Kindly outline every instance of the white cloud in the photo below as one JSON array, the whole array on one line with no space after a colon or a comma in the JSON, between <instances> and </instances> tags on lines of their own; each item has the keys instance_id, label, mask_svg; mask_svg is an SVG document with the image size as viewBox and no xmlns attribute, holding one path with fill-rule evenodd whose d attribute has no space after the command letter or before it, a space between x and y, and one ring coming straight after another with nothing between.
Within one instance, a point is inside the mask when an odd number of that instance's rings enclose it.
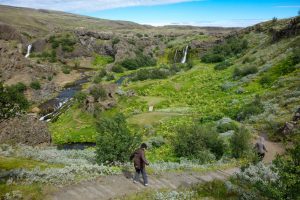
<instances>
[{"instance_id":1,"label":"white cloud","mask_svg":"<svg viewBox=\"0 0 300 200\"><path fill-rule=\"evenodd\" d=\"M47 9L65 11L75 11L79 10L83 11L93 11L109 9L116 8L124 7L139 6L147 6L156 5L171 4L183 2L201 1L203 0L0 0L0 4L15 6L22 7L26 7L42 9Z\"/></svg>"},{"instance_id":2,"label":"white cloud","mask_svg":"<svg viewBox=\"0 0 300 200\"><path fill-rule=\"evenodd\" d=\"M142 24L147 24L155 26L174 25L184 25L199 26L203 26L222 27L245 27L249 26L262 22L269 20L271 19L232 19L230 20L211 21L201 21L183 22L154 22L144 23Z\"/></svg>"}]
</instances>

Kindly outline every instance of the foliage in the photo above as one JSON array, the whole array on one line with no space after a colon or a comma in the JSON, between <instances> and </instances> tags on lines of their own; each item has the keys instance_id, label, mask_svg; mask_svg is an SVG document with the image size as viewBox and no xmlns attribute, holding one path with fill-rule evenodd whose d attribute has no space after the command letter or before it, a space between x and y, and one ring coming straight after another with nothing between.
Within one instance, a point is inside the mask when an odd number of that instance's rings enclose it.
<instances>
[{"instance_id":1,"label":"foliage","mask_svg":"<svg viewBox=\"0 0 300 200\"><path fill-rule=\"evenodd\" d=\"M141 67L152 66L156 65L156 60L153 58L147 55L145 55L141 53L137 53L136 57L134 58L128 58L124 60L120 63L121 66L129 70L133 70L137 69Z\"/></svg>"},{"instance_id":2,"label":"foliage","mask_svg":"<svg viewBox=\"0 0 300 200\"><path fill-rule=\"evenodd\" d=\"M76 93L74 97L75 101L76 100L81 106L86 99L87 97L87 94L84 92L80 91Z\"/></svg>"},{"instance_id":3,"label":"foliage","mask_svg":"<svg viewBox=\"0 0 300 200\"><path fill-rule=\"evenodd\" d=\"M96 136L97 132L95 126L95 120L92 114L89 113L82 110L78 103L76 103L73 105L63 113L59 116L55 123L49 123L49 129L51 133L52 137L52 142L55 144L76 143L77 142L96 142Z\"/></svg>"},{"instance_id":4,"label":"foliage","mask_svg":"<svg viewBox=\"0 0 300 200\"><path fill-rule=\"evenodd\" d=\"M21 113L27 109L29 107L29 103L25 96L23 92L26 90L26 85L20 82L15 85L8 86L4 86L2 82L0 82L0 121L7 119Z\"/></svg>"},{"instance_id":5,"label":"foliage","mask_svg":"<svg viewBox=\"0 0 300 200\"><path fill-rule=\"evenodd\" d=\"M120 39L116 37L115 36L112 40L112 44L115 45L119 43L120 41Z\"/></svg>"},{"instance_id":6,"label":"foliage","mask_svg":"<svg viewBox=\"0 0 300 200\"><path fill-rule=\"evenodd\" d=\"M250 149L250 142L251 136L249 131L243 126L242 127L238 129L240 130L234 132L234 133L230 139L230 143L231 155L235 158L241 158L246 156Z\"/></svg>"},{"instance_id":7,"label":"foliage","mask_svg":"<svg viewBox=\"0 0 300 200\"><path fill-rule=\"evenodd\" d=\"M232 63L226 60L222 62L215 65L214 69L217 70L223 70L227 68L232 65Z\"/></svg>"},{"instance_id":8,"label":"foliage","mask_svg":"<svg viewBox=\"0 0 300 200\"><path fill-rule=\"evenodd\" d=\"M37 90L41 89L41 85L40 85L39 81L36 80L30 83L30 87L35 90Z\"/></svg>"},{"instance_id":9,"label":"foliage","mask_svg":"<svg viewBox=\"0 0 300 200\"><path fill-rule=\"evenodd\" d=\"M65 74L70 74L71 70L69 66L63 66L62 68L62 72Z\"/></svg>"},{"instance_id":10,"label":"foliage","mask_svg":"<svg viewBox=\"0 0 300 200\"><path fill-rule=\"evenodd\" d=\"M194 125L189 127L178 127L175 138L173 142L175 154L179 157L186 157L190 159L194 159L199 160L203 163L207 162L209 158L207 152L207 150L214 154L217 159L221 158L224 153L225 149L225 145L223 141L218 137L218 133L213 129L211 127L207 127L198 125ZM202 154L207 156L201 157Z\"/></svg>"},{"instance_id":11,"label":"foliage","mask_svg":"<svg viewBox=\"0 0 300 200\"><path fill-rule=\"evenodd\" d=\"M42 61L47 61L53 63L57 61L56 52L55 50L51 50L50 52L46 51L43 52L39 54L35 54L33 53L29 56L32 57L36 57L41 58Z\"/></svg>"},{"instance_id":12,"label":"foliage","mask_svg":"<svg viewBox=\"0 0 300 200\"><path fill-rule=\"evenodd\" d=\"M201 57L201 60L206 63L212 63L221 62L225 60L225 58L229 58L235 56L242 53L247 49L248 45L248 44L247 40L236 37L229 37L231 38L227 38L222 44L219 44L215 46L209 51Z\"/></svg>"},{"instance_id":13,"label":"foliage","mask_svg":"<svg viewBox=\"0 0 300 200\"><path fill-rule=\"evenodd\" d=\"M94 59L92 62L92 65L98 67L102 67L114 61L114 59L110 56L101 55L95 54Z\"/></svg>"},{"instance_id":14,"label":"foliage","mask_svg":"<svg viewBox=\"0 0 300 200\"><path fill-rule=\"evenodd\" d=\"M98 100L100 97L102 101L103 100L107 98L107 94L106 91L102 85L95 85L93 86L92 86L89 92L89 94L90 94L96 99L94 100Z\"/></svg>"},{"instance_id":15,"label":"foliage","mask_svg":"<svg viewBox=\"0 0 300 200\"><path fill-rule=\"evenodd\" d=\"M97 122L97 130L99 133L97 139L97 144L96 148L97 160L98 163L109 163L124 162L128 160L130 155L136 147L139 142L140 144L140 135L134 134L129 130L126 120L123 114L117 114L111 118L106 118L104 117Z\"/></svg>"},{"instance_id":16,"label":"foliage","mask_svg":"<svg viewBox=\"0 0 300 200\"><path fill-rule=\"evenodd\" d=\"M114 65L111 70L116 73L120 73L124 72L124 69L119 65Z\"/></svg>"},{"instance_id":17,"label":"foliage","mask_svg":"<svg viewBox=\"0 0 300 200\"><path fill-rule=\"evenodd\" d=\"M76 43L76 41L74 37L69 34L65 34L65 35L58 36L52 35L54 36L50 36L49 41L52 45L52 48L55 49L61 46L62 50L66 52L71 52L73 51L75 47L74 46Z\"/></svg>"},{"instance_id":18,"label":"foliage","mask_svg":"<svg viewBox=\"0 0 300 200\"><path fill-rule=\"evenodd\" d=\"M247 67L240 68L236 67L233 72L233 77L236 78L246 76L250 74L253 74L257 73L258 70L257 67L253 66L245 66Z\"/></svg>"},{"instance_id":19,"label":"foliage","mask_svg":"<svg viewBox=\"0 0 300 200\"><path fill-rule=\"evenodd\" d=\"M250 117L250 116L259 114L263 112L264 110L263 104L261 102L261 98L259 96L255 96L255 99L251 102L242 106L238 111L236 118L239 121L244 120Z\"/></svg>"}]
</instances>

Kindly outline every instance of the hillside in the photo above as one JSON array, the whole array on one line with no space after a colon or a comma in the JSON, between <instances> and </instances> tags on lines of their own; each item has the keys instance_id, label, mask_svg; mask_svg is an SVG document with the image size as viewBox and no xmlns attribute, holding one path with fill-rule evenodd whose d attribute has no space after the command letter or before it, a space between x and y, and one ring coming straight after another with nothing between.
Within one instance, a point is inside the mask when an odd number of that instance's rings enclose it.
<instances>
[{"instance_id":1,"label":"hillside","mask_svg":"<svg viewBox=\"0 0 300 200\"><path fill-rule=\"evenodd\" d=\"M129 22L98 19L59 12L0 6L0 69L2 104L0 123L0 178L0 198L23 196L27 199L42 199L47 195L62 196L70 194L62 192L55 194L59 186L71 193L73 188L79 194L92 179L99 178L101 184L102 176L111 176L126 182L120 174L133 173L128 161L129 155L142 141L148 145L147 154L150 165L147 169L154 179L165 173L184 174L203 172L218 174L218 170L229 170L241 167L242 171L228 181L214 181L193 186L178 182L172 190L158 190L162 187L153 187L137 196L125 196L124 199L160 199L173 194L179 199L186 194L194 198L231 199L249 198L262 199L277 199L297 197L298 178L297 169L300 127L300 17L279 20L275 19L242 29L236 28L175 26L156 27L145 26ZM265 137L268 151L261 163L253 150L253 144L259 136ZM275 157L275 153L283 153L283 147L296 147L280 157ZM69 191L63 187L82 181L88 181L73 187ZM274 169L268 164L274 159ZM118 196L101 188L113 197ZM283 190L277 188L281 183ZM197 178L193 183L200 183Z\"/></svg>"}]
</instances>

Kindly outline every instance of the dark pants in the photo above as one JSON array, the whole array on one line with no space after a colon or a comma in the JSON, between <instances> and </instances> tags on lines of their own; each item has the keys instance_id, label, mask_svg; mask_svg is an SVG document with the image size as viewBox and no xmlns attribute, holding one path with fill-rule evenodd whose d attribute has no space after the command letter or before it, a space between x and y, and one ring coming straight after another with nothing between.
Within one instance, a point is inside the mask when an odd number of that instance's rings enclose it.
<instances>
[{"instance_id":1,"label":"dark pants","mask_svg":"<svg viewBox=\"0 0 300 200\"><path fill-rule=\"evenodd\" d=\"M263 159L265 155L265 153L258 153L258 156L260 160L264 160Z\"/></svg>"},{"instance_id":2,"label":"dark pants","mask_svg":"<svg viewBox=\"0 0 300 200\"><path fill-rule=\"evenodd\" d=\"M135 171L134 181L139 181L140 177L140 175L141 173L143 178L144 184L148 184L148 180L147 175L145 169L146 168L137 169L136 167L135 169L136 173Z\"/></svg>"}]
</instances>

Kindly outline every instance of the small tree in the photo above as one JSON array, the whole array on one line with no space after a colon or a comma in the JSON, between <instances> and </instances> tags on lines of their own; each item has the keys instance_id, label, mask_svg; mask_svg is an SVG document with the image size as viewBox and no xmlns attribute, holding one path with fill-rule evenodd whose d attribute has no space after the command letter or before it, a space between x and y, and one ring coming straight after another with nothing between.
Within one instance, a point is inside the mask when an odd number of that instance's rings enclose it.
<instances>
[{"instance_id":1,"label":"small tree","mask_svg":"<svg viewBox=\"0 0 300 200\"><path fill-rule=\"evenodd\" d=\"M20 83L14 86L6 87L5 88L1 82L0 83L0 122L5 119L7 119L14 116L18 113L19 113L28 108L29 104L23 93L24 89L25 90L24 86L25 85Z\"/></svg>"},{"instance_id":2,"label":"small tree","mask_svg":"<svg viewBox=\"0 0 300 200\"><path fill-rule=\"evenodd\" d=\"M128 161L130 155L134 149L141 140L140 134L134 134L130 131L126 122L125 116L122 114L118 114L111 118L102 118L97 124L97 130L99 134L97 139L96 148L97 163L106 163L110 164L118 162L123 162Z\"/></svg>"},{"instance_id":3,"label":"small tree","mask_svg":"<svg viewBox=\"0 0 300 200\"><path fill-rule=\"evenodd\" d=\"M251 137L249 131L245 128L247 127L242 127L237 131L235 131L235 132L230 139L230 141L231 153L234 158L240 158L246 156L250 149L250 141Z\"/></svg>"}]
</instances>

